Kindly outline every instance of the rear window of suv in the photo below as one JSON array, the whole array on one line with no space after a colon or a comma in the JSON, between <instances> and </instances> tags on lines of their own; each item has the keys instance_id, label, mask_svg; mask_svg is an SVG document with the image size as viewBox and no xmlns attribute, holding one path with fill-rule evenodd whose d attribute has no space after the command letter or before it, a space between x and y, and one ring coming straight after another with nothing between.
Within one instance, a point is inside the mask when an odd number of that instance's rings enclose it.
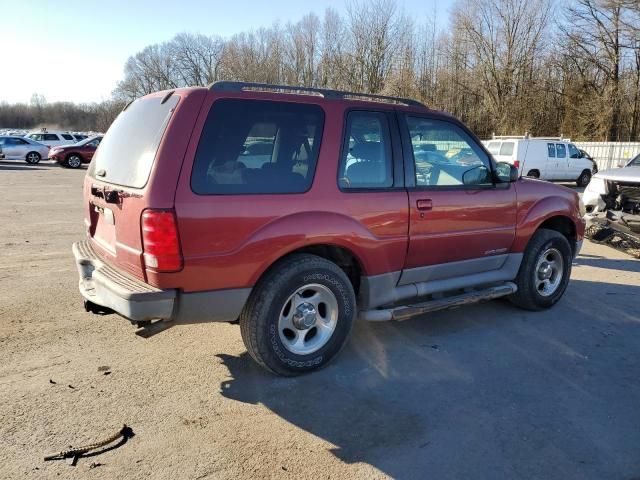
<instances>
[{"instance_id":1,"label":"rear window of suv","mask_svg":"<svg viewBox=\"0 0 640 480\"><path fill-rule=\"evenodd\" d=\"M136 188L141 188L145 186L148 180L159 145L167 125L179 100L179 95L172 95L162 103L163 97L159 96L141 98L133 102L116 118L103 138L90 166L88 173L91 177L97 177L106 182Z\"/></svg>"},{"instance_id":2,"label":"rear window of suv","mask_svg":"<svg viewBox=\"0 0 640 480\"><path fill-rule=\"evenodd\" d=\"M319 106L281 102L228 99L215 101L210 111L201 136L194 162L191 180L192 190L198 194L262 194L303 193L311 187L321 141L325 113Z\"/></svg>"}]
</instances>

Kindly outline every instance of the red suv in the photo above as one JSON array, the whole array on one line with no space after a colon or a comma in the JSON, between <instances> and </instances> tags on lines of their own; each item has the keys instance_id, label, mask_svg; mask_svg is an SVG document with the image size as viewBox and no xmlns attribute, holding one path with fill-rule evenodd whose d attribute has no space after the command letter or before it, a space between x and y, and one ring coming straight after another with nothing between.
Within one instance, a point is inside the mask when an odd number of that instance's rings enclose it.
<instances>
[{"instance_id":1,"label":"red suv","mask_svg":"<svg viewBox=\"0 0 640 480\"><path fill-rule=\"evenodd\" d=\"M218 81L209 88L187 88L148 95L129 104L110 127L89 168L84 184L86 240L73 245L86 310L94 312L115 311L141 327L140 333L150 335L177 323L239 320L242 337L250 354L260 365L277 374L294 375L325 365L343 346L356 318L373 321L400 320L430 311L508 295L514 304L532 311L550 307L561 298L569 280L572 261L582 243L584 228L578 195L569 189L533 179L520 179L511 165L496 163L475 136L459 120L411 100L305 88Z\"/></svg>"}]
</instances>

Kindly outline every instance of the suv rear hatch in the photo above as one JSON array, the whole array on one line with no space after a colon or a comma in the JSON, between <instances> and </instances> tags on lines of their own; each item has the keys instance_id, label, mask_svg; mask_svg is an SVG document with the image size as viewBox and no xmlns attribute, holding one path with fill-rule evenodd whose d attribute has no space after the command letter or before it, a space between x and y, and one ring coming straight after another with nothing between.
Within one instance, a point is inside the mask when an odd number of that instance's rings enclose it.
<instances>
[{"instance_id":1,"label":"suv rear hatch","mask_svg":"<svg viewBox=\"0 0 640 480\"><path fill-rule=\"evenodd\" d=\"M88 170L84 185L85 211L85 221L88 236L95 252L102 260L140 279L148 281L144 264L140 222L143 212L149 208L168 210L173 208L177 180L191 132L200 107L206 94L204 89L186 89L173 92L161 92L137 99L122 111L110 127L95 154Z\"/></svg>"}]
</instances>

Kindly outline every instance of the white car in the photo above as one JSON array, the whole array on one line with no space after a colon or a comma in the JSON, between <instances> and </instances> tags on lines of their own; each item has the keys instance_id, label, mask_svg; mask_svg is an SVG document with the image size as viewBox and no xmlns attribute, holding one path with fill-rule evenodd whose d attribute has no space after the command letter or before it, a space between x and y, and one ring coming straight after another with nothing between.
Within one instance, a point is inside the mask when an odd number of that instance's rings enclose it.
<instances>
[{"instance_id":1,"label":"white car","mask_svg":"<svg viewBox=\"0 0 640 480\"><path fill-rule=\"evenodd\" d=\"M5 159L10 160L24 160L28 163L33 164L39 163L43 159L47 159L49 154L49 147L34 141L29 138L16 137L10 136L0 136L0 148Z\"/></svg>"},{"instance_id":2,"label":"white car","mask_svg":"<svg viewBox=\"0 0 640 480\"><path fill-rule=\"evenodd\" d=\"M619 210L631 214L640 215L640 154L626 164L625 167L606 170L596 173L583 193L583 202L588 214L595 214L609 210Z\"/></svg>"},{"instance_id":3,"label":"white car","mask_svg":"<svg viewBox=\"0 0 640 480\"><path fill-rule=\"evenodd\" d=\"M497 161L510 163L519 169L520 175L551 181L575 181L578 186L586 186L591 179L594 164L582 154L574 144L565 140L550 138L502 137L497 137L484 143Z\"/></svg>"},{"instance_id":4,"label":"white car","mask_svg":"<svg viewBox=\"0 0 640 480\"><path fill-rule=\"evenodd\" d=\"M52 131L42 130L44 131L31 132L24 137L29 139L48 146L68 145L76 143L78 142L70 133L61 131Z\"/></svg>"}]
</instances>

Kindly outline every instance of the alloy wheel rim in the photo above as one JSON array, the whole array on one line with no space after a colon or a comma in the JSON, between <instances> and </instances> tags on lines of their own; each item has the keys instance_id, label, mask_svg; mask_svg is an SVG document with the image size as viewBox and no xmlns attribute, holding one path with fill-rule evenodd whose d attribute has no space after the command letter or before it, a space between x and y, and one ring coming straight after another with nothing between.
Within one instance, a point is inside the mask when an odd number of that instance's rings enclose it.
<instances>
[{"instance_id":1,"label":"alloy wheel rim","mask_svg":"<svg viewBox=\"0 0 640 480\"><path fill-rule=\"evenodd\" d=\"M537 261L534 271L534 283L539 294L544 297L548 297L554 294L558 289L562 281L564 270L564 262L561 252L555 248L549 248L542 252Z\"/></svg>"},{"instance_id":2,"label":"alloy wheel rim","mask_svg":"<svg viewBox=\"0 0 640 480\"><path fill-rule=\"evenodd\" d=\"M279 337L283 345L289 352L299 355L306 355L316 352L327 344L331 338L336 328L339 310L337 299L331 290L322 284L307 284L297 289L285 302L280 312L277 326Z\"/></svg>"},{"instance_id":3,"label":"alloy wheel rim","mask_svg":"<svg viewBox=\"0 0 640 480\"><path fill-rule=\"evenodd\" d=\"M81 162L80 161L79 157L75 156L73 156L69 158L68 163L70 166L75 168L79 166Z\"/></svg>"},{"instance_id":4,"label":"alloy wheel rim","mask_svg":"<svg viewBox=\"0 0 640 480\"><path fill-rule=\"evenodd\" d=\"M27 160L30 162L28 163L36 163L37 161L37 155L33 153L31 153L27 156Z\"/></svg>"}]
</instances>

